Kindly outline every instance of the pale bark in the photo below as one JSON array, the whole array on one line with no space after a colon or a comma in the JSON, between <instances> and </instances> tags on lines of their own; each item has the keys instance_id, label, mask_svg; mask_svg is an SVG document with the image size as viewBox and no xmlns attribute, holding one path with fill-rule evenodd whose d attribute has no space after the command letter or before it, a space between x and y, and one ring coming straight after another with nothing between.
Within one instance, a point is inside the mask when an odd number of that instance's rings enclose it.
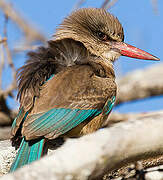
<instances>
[{"instance_id":1,"label":"pale bark","mask_svg":"<svg viewBox=\"0 0 163 180\"><path fill-rule=\"evenodd\" d=\"M0 141L3 140L10 139L10 135L11 127L7 126L3 127L0 127Z\"/></svg>"},{"instance_id":2,"label":"pale bark","mask_svg":"<svg viewBox=\"0 0 163 180\"><path fill-rule=\"evenodd\" d=\"M159 63L159 64L146 69L134 71L130 73L121 79L117 81L118 85L118 92L117 99L116 103L119 104L124 102L131 101L139 99L141 99L153 96L162 95L163 93L163 64L161 63Z\"/></svg>"},{"instance_id":3,"label":"pale bark","mask_svg":"<svg viewBox=\"0 0 163 180\"><path fill-rule=\"evenodd\" d=\"M77 139L70 139L60 148L53 153L53 154L43 158L39 161L20 169L14 173L3 177L2 176L2 180L6 180L13 179L11 180L26 179L45 179L46 176L49 179L54 179L58 180L65 179L78 179L82 180L89 179L100 179L105 173L123 166L127 163L134 162L138 160L146 159L151 157L155 157L159 155L163 154L163 132L162 134L163 126L163 112L161 112L156 115L143 117L139 119L130 119L129 121L116 124L112 127L100 130L93 134L85 136L81 138Z\"/></svg>"},{"instance_id":4,"label":"pale bark","mask_svg":"<svg viewBox=\"0 0 163 180\"><path fill-rule=\"evenodd\" d=\"M163 116L162 113L163 115L163 111L152 111L154 112L140 113L120 113L114 112L110 114L107 120L104 124L104 127L114 125L116 123L127 121L131 119L140 119L138 120L150 117L150 118L154 117L153 118L160 116Z\"/></svg>"}]
</instances>

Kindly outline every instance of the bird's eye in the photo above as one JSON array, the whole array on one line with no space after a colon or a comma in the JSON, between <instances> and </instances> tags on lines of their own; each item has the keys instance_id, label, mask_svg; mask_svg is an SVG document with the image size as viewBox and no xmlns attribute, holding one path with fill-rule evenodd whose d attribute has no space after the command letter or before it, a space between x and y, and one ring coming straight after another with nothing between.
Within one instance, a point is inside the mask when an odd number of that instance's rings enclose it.
<instances>
[{"instance_id":1,"label":"bird's eye","mask_svg":"<svg viewBox=\"0 0 163 180\"><path fill-rule=\"evenodd\" d=\"M100 31L98 31L97 34L98 38L103 41L106 41L108 39L107 35Z\"/></svg>"}]
</instances>

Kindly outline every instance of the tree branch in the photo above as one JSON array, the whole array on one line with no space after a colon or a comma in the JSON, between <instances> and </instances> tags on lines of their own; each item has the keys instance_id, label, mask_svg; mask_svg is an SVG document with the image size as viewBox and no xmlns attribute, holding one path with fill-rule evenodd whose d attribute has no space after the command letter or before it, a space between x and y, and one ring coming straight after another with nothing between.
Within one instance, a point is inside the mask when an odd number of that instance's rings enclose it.
<instances>
[{"instance_id":1,"label":"tree branch","mask_svg":"<svg viewBox=\"0 0 163 180\"><path fill-rule=\"evenodd\" d=\"M0 8L4 13L6 15L20 27L23 32L24 32L25 36L29 42L37 41L41 41L41 42L45 43L46 40L44 36L39 32L28 22L23 18L24 17L8 3L4 0L0 0Z\"/></svg>"},{"instance_id":2,"label":"tree branch","mask_svg":"<svg viewBox=\"0 0 163 180\"><path fill-rule=\"evenodd\" d=\"M3 45L2 44L4 43L4 39L1 38L1 35L0 38L0 94L2 90L2 77L4 65L5 64L4 57Z\"/></svg>"},{"instance_id":3,"label":"tree branch","mask_svg":"<svg viewBox=\"0 0 163 180\"><path fill-rule=\"evenodd\" d=\"M158 1L156 0L151 0L153 10L156 15L158 15L159 11L158 10Z\"/></svg>"},{"instance_id":4,"label":"tree branch","mask_svg":"<svg viewBox=\"0 0 163 180\"><path fill-rule=\"evenodd\" d=\"M106 9L110 9L114 4L115 6L115 3L119 0L110 0L112 1L108 0L105 0L101 7L102 8Z\"/></svg>"},{"instance_id":5,"label":"tree branch","mask_svg":"<svg viewBox=\"0 0 163 180\"><path fill-rule=\"evenodd\" d=\"M16 78L16 71L12 58L11 52L8 45L8 39L7 28L8 20L8 16L5 16L4 31L4 39L6 39L6 41L4 41L3 45L6 52L6 55L8 64L12 71L12 75L13 79L11 84L10 85L6 90L1 93L0 94L1 97L2 95L6 97L10 94L11 96L13 89L14 91L17 87Z\"/></svg>"},{"instance_id":6,"label":"tree branch","mask_svg":"<svg viewBox=\"0 0 163 180\"><path fill-rule=\"evenodd\" d=\"M9 139L10 137L11 127L10 126L6 126L4 127L0 127L0 141L3 140ZM8 117L7 117L6 116L6 120L9 120L7 118L10 118ZM1 119L1 115L2 115L0 112L0 117Z\"/></svg>"},{"instance_id":7,"label":"tree branch","mask_svg":"<svg viewBox=\"0 0 163 180\"><path fill-rule=\"evenodd\" d=\"M162 95L163 93L163 73L162 68L163 70L163 64L159 63L159 65L153 66L149 68L141 70L133 71L135 72L130 73L121 79L117 81L118 85L118 91L116 104L120 104L121 103L130 101L138 99L141 99L153 96Z\"/></svg>"},{"instance_id":8,"label":"tree branch","mask_svg":"<svg viewBox=\"0 0 163 180\"><path fill-rule=\"evenodd\" d=\"M85 0L77 0L77 2L74 6L72 11L76 10L82 6L82 4L83 4L87 1Z\"/></svg>"},{"instance_id":9,"label":"tree branch","mask_svg":"<svg viewBox=\"0 0 163 180\"><path fill-rule=\"evenodd\" d=\"M131 119L140 119L138 120L150 117L150 118L154 117L153 118L160 116L163 116L163 111L157 111L155 112L139 113L120 113L114 112L110 114L108 118L104 124L104 127L108 127L112 126L116 123L123 122L127 121Z\"/></svg>"},{"instance_id":10,"label":"tree branch","mask_svg":"<svg viewBox=\"0 0 163 180\"><path fill-rule=\"evenodd\" d=\"M158 115L139 118L137 119L130 119L129 121L116 124L112 127L100 130L93 134L85 136L81 138L77 139L70 139L60 148L51 155L47 156L43 158L39 161L20 169L14 173L6 176L2 177L2 180L7 180L12 178L12 180L22 179L26 180L27 179L36 178L41 180L48 176L50 179L54 179L58 180L67 178L84 180L87 179L92 180L99 179L106 173L123 166L127 163L135 162L135 161L149 158L158 156L163 154L163 135L162 131L163 123L163 112L160 112Z\"/></svg>"}]
</instances>

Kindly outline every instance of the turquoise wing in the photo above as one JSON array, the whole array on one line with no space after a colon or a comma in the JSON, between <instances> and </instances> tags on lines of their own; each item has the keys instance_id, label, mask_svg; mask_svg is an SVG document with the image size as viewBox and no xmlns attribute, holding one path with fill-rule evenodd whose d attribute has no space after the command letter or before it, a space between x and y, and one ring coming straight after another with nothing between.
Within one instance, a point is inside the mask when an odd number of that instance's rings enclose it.
<instances>
[{"instance_id":1,"label":"turquoise wing","mask_svg":"<svg viewBox=\"0 0 163 180\"><path fill-rule=\"evenodd\" d=\"M81 123L86 120L90 120L102 113L103 113L104 116L109 114L111 111L114 104L115 99L115 95L114 97L106 102L104 108L102 109L90 109L81 109L77 106L76 109L64 108L61 107L57 108L53 108L47 111L45 106L45 112L33 114L26 112L21 122L20 120L22 127L22 135L26 137L28 139L34 139L42 136L55 138L62 134L66 133L67 132ZM17 119L19 119L19 115L21 117L22 112L21 108L18 114L18 118L16 118L12 126L13 130L17 128L14 127L20 126L20 122L17 126ZM55 76L51 76L46 82L50 80L56 80L52 78Z\"/></svg>"},{"instance_id":2,"label":"turquoise wing","mask_svg":"<svg viewBox=\"0 0 163 180\"><path fill-rule=\"evenodd\" d=\"M84 121L88 119L92 119L96 116L100 114L102 111L103 110L91 109L87 110L73 109L68 109L60 108L58 109L54 108L44 113L35 114L27 116L27 117L24 122L23 127L23 135L27 137L31 137L34 138L42 136L48 136L49 134L54 138L59 136L60 135L65 133L78 125Z\"/></svg>"},{"instance_id":3,"label":"turquoise wing","mask_svg":"<svg viewBox=\"0 0 163 180\"><path fill-rule=\"evenodd\" d=\"M113 95L112 99L108 99L108 100L105 104L104 109L103 107L103 112L102 112L104 116L108 116L112 110L115 103L116 97L114 96Z\"/></svg>"},{"instance_id":4,"label":"turquoise wing","mask_svg":"<svg viewBox=\"0 0 163 180\"><path fill-rule=\"evenodd\" d=\"M14 160L14 161L11 166L10 171L11 172L15 171L18 168L26 164L28 164L36 160L40 159L40 158L43 154L43 150L45 139L38 140L34 143L29 142L31 141L26 141L24 137L21 142L19 150Z\"/></svg>"},{"instance_id":5,"label":"turquoise wing","mask_svg":"<svg viewBox=\"0 0 163 180\"><path fill-rule=\"evenodd\" d=\"M12 128L13 130L16 126L16 123L19 118L21 118L21 117L23 113L23 108L21 108L18 113L12 124Z\"/></svg>"}]
</instances>

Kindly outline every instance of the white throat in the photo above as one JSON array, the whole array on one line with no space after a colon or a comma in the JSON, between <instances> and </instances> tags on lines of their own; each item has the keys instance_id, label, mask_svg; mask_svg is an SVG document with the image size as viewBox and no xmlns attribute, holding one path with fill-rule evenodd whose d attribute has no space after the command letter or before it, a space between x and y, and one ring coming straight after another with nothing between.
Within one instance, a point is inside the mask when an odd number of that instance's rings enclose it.
<instances>
[{"instance_id":1,"label":"white throat","mask_svg":"<svg viewBox=\"0 0 163 180\"><path fill-rule=\"evenodd\" d=\"M105 58L103 59L110 59L108 60L114 61L120 57L121 55L121 54L113 50L107 52L105 52L101 55Z\"/></svg>"}]
</instances>

